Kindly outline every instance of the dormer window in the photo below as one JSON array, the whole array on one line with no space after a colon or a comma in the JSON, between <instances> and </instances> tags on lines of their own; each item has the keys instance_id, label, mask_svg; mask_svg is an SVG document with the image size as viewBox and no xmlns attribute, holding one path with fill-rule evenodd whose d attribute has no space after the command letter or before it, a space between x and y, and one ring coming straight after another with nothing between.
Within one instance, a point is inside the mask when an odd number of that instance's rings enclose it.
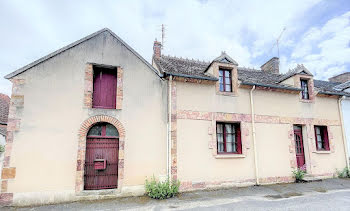
<instances>
[{"instance_id":1,"label":"dormer window","mask_svg":"<svg viewBox=\"0 0 350 211\"><path fill-rule=\"evenodd\" d=\"M223 69L219 69L219 74L220 90L222 92L232 92L232 87L231 74L231 70Z\"/></svg>"},{"instance_id":2,"label":"dormer window","mask_svg":"<svg viewBox=\"0 0 350 211\"><path fill-rule=\"evenodd\" d=\"M308 100L309 98L308 82L308 80L302 79L300 80L301 84L302 94L302 99L304 99Z\"/></svg>"}]
</instances>

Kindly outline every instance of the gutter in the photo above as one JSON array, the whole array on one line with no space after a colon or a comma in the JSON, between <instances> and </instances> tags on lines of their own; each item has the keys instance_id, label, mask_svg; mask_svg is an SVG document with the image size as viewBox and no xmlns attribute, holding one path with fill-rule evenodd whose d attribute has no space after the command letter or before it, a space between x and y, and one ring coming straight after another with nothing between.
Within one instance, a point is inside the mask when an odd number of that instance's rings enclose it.
<instances>
[{"instance_id":1,"label":"gutter","mask_svg":"<svg viewBox=\"0 0 350 211\"><path fill-rule=\"evenodd\" d=\"M335 93L329 92L319 91L318 94L334 95L341 96L348 96L349 98L350 95L343 94L339 93Z\"/></svg>"},{"instance_id":2,"label":"gutter","mask_svg":"<svg viewBox=\"0 0 350 211\"><path fill-rule=\"evenodd\" d=\"M174 76L182 77L191 78L205 80L214 81L218 81L218 79L216 78L205 77L197 76L190 75L178 73L170 73L166 72L167 75Z\"/></svg>"},{"instance_id":3,"label":"gutter","mask_svg":"<svg viewBox=\"0 0 350 211\"><path fill-rule=\"evenodd\" d=\"M343 141L345 157L346 162L346 166L349 170L349 160L348 153L347 149L346 136L344 128L343 114L342 109L341 103L343 99L345 99L344 95L343 97L339 98L338 101L338 106L339 114L341 122L341 128L343 137Z\"/></svg>"},{"instance_id":4,"label":"gutter","mask_svg":"<svg viewBox=\"0 0 350 211\"><path fill-rule=\"evenodd\" d=\"M253 91L255 90L256 86L254 85L250 91L250 103L251 109L252 123L252 127L253 143L254 157L255 173L256 185L259 185L259 174L258 169L257 156L256 143L256 139L255 122L254 104L253 97Z\"/></svg>"},{"instance_id":5,"label":"gutter","mask_svg":"<svg viewBox=\"0 0 350 211\"><path fill-rule=\"evenodd\" d=\"M273 85L264 84L258 83L242 82L240 83L243 85L255 86L264 87L270 88L283 89L295 91L302 91L302 89L300 88L288 87L284 87Z\"/></svg>"}]
</instances>

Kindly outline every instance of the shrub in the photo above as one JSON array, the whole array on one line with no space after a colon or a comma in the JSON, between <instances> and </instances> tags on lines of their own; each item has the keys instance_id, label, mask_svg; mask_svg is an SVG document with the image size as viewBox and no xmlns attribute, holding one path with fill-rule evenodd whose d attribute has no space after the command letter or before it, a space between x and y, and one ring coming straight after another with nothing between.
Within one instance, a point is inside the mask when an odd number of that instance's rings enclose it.
<instances>
[{"instance_id":1,"label":"shrub","mask_svg":"<svg viewBox=\"0 0 350 211\"><path fill-rule=\"evenodd\" d=\"M153 175L150 181L146 179L145 182L145 189L148 196L155 199L165 199L173 197L178 193L180 182L176 180L172 180L170 183L169 179L163 182L157 181L156 180Z\"/></svg>"},{"instance_id":2,"label":"shrub","mask_svg":"<svg viewBox=\"0 0 350 211\"><path fill-rule=\"evenodd\" d=\"M296 182L300 182L304 180L303 179L306 173L306 169L305 165L292 171L294 176L296 180Z\"/></svg>"},{"instance_id":3,"label":"shrub","mask_svg":"<svg viewBox=\"0 0 350 211\"><path fill-rule=\"evenodd\" d=\"M341 171L337 171L338 177L341 178L349 178L350 176L350 169L346 167L342 170Z\"/></svg>"},{"instance_id":4,"label":"shrub","mask_svg":"<svg viewBox=\"0 0 350 211\"><path fill-rule=\"evenodd\" d=\"M0 153L4 152L5 150L5 146L0 144Z\"/></svg>"}]
</instances>

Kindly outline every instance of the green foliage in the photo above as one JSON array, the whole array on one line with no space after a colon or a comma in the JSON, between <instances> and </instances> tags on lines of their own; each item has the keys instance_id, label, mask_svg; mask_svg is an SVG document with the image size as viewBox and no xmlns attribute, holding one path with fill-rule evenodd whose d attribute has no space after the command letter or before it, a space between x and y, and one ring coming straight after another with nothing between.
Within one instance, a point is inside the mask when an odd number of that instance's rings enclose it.
<instances>
[{"instance_id":1,"label":"green foliage","mask_svg":"<svg viewBox=\"0 0 350 211\"><path fill-rule=\"evenodd\" d=\"M341 171L337 171L338 177L341 178L350 178L350 169L346 167L342 170Z\"/></svg>"},{"instance_id":2,"label":"green foliage","mask_svg":"<svg viewBox=\"0 0 350 211\"><path fill-rule=\"evenodd\" d=\"M151 180L145 180L145 189L148 196L155 199L165 199L173 197L177 194L179 189L180 183L178 180L174 180L170 182L169 179L163 182L156 181L156 180L153 175L153 178L152 176Z\"/></svg>"},{"instance_id":3,"label":"green foliage","mask_svg":"<svg viewBox=\"0 0 350 211\"><path fill-rule=\"evenodd\" d=\"M5 146L0 144L0 153L4 152L5 150Z\"/></svg>"},{"instance_id":4,"label":"green foliage","mask_svg":"<svg viewBox=\"0 0 350 211\"><path fill-rule=\"evenodd\" d=\"M306 171L305 166L298 168L297 169L292 171L293 174L296 180L296 182L298 182L303 181L304 175L305 177Z\"/></svg>"}]
</instances>

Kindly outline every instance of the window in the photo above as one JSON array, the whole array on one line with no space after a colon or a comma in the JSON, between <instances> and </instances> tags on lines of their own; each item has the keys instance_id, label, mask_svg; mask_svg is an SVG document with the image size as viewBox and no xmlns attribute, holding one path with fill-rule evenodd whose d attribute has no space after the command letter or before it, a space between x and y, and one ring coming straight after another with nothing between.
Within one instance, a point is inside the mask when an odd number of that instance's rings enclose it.
<instances>
[{"instance_id":1,"label":"window","mask_svg":"<svg viewBox=\"0 0 350 211\"><path fill-rule=\"evenodd\" d=\"M116 69L101 68L95 67L94 68L93 90L93 108L100 108L115 109L116 107L116 100L117 80Z\"/></svg>"},{"instance_id":2,"label":"window","mask_svg":"<svg viewBox=\"0 0 350 211\"><path fill-rule=\"evenodd\" d=\"M231 79L231 70L219 69L219 75L220 89L218 89L222 92L232 92Z\"/></svg>"},{"instance_id":3,"label":"window","mask_svg":"<svg viewBox=\"0 0 350 211\"><path fill-rule=\"evenodd\" d=\"M241 140L240 128L240 124L236 123L235 124L229 123L217 123L216 134L217 132L217 148L218 154L229 153L233 153L240 154L242 153Z\"/></svg>"},{"instance_id":4,"label":"window","mask_svg":"<svg viewBox=\"0 0 350 211\"><path fill-rule=\"evenodd\" d=\"M98 123L93 126L89 131L87 135L89 137L101 137L99 136L106 137L119 137L119 134L116 128L112 125L108 123L104 123L104 122L102 123Z\"/></svg>"},{"instance_id":5,"label":"window","mask_svg":"<svg viewBox=\"0 0 350 211\"><path fill-rule=\"evenodd\" d=\"M302 99L309 99L308 83L308 81L303 79L301 79L301 83L302 95Z\"/></svg>"},{"instance_id":6,"label":"window","mask_svg":"<svg viewBox=\"0 0 350 211\"><path fill-rule=\"evenodd\" d=\"M319 150L329 150L329 142L327 128L326 126L315 126L315 131L316 149Z\"/></svg>"}]
</instances>

